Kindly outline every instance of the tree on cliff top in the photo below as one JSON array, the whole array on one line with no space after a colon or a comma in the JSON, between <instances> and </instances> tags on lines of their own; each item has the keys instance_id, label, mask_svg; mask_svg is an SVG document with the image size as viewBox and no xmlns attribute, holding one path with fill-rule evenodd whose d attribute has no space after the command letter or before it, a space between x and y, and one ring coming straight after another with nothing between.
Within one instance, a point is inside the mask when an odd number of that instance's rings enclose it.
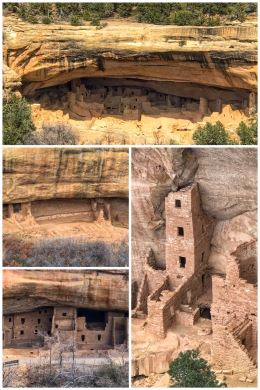
<instances>
[{"instance_id":1,"label":"tree on cliff top","mask_svg":"<svg viewBox=\"0 0 260 390\"><path fill-rule=\"evenodd\" d=\"M226 384L218 381L214 372L210 368L207 361L204 359L199 357L199 350L188 350L184 352L181 352L178 357L174 361L170 363L169 369L168 373L175 384L170 387L195 387L199 388L208 387L226 387Z\"/></svg>"},{"instance_id":2,"label":"tree on cliff top","mask_svg":"<svg viewBox=\"0 0 260 390\"><path fill-rule=\"evenodd\" d=\"M234 143L229 136L223 125L219 120L216 124L212 124L208 122L203 127L199 127L194 133L193 135L193 139L195 142L195 144L202 145L225 145L234 144Z\"/></svg>"},{"instance_id":3,"label":"tree on cliff top","mask_svg":"<svg viewBox=\"0 0 260 390\"><path fill-rule=\"evenodd\" d=\"M32 120L31 109L29 104L25 98L20 98L13 94L8 100L4 102L3 107L3 143L6 145L24 144L27 137L31 135L35 131L35 127Z\"/></svg>"}]
</instances>

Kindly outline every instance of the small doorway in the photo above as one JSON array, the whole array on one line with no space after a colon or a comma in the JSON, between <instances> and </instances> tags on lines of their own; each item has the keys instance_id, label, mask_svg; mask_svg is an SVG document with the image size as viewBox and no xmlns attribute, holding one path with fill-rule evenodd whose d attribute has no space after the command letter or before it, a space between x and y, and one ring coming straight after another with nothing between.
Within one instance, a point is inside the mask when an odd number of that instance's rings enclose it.
<instances>
[{"instance_id":1,"label":"small doorway","mask_svg":"<svg viewBox=\"0 0 260 390\"><path fill-rule=\"evenodd\" d=\"M211 320L211 311L209 306L201 306L200 309L200 317Z\"/></svg>"}]
</instances>

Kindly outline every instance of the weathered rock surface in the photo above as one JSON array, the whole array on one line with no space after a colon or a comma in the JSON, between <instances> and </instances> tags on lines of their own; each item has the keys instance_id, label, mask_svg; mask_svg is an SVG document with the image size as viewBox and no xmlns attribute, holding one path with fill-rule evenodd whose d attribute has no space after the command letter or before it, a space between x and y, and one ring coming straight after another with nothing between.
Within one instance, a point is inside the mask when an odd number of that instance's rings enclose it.
<instances>
[{"instance_id":1,"label":"weathered rock surface","mask_svg":"<svg viewBox=\"0 0 260 390\"><path fill-rule=\"evenodd\" d=\"M23 93L28 94L36 89L65 83L75 78L86 77L113 77L134 78L143 80L188 82L224 88L236 88L257 91L257 26L249 25L214 27L184 27L147 25L135 23L115 22L109 22L105 28L99 30L91 26L84 26L76 27L69 25L37 25L29 24L14 17L10 16L4 18L4 26L5 36L4 53L5 63L22 77L22 81L25 87Z\"/></svg>"},{"instance_id":2,"label":"weathered rock surface","mask_svg":"<svg viewBox=\"0 0 260 390\"><path fill-rule=\"evenodd\" d=\"M9 148L4 150L3 170L4 174L3 185L3 203L26 202L57 198L107 198L111 197L116 198L128 198L128 153L127 149L109 149L57 148L36 148L32 149L26 148L21 149Z\"/></svg>"},{"instance_id":3,"label":"weathered rock surface","mask_svg":"<svg viewBox=\"0 0 260 390\"><path fill-rule=\"evenodd\" d=\"M256 237L257 174L257 153L255 149L207 148L182 149L178 148L145 148L143 149L134 149L132 153L132 230L133 278L139 281L141 277L145 251L150 248L154 249L159 264L164 265L165 257L164 249L165 231L164 198L171 190L175 191L179 186L194 180L198 182L200 190L203 209L211 216L217 219L212 241L212 252L209 262L217 271L225 273L225 257L231 253L243 242L247 242Z\"/></svg>"},{"instance_id":4,"label":"weathered rock surface","mask_svg":"<svg viewBox=\"0 0 260 390\"><path fill-rule=\"evenodd\" d=\"M102 310L115 310L128 311L128 280L127 271L93 271L79 270L75 271L61 270L50 271L38 270L5 270L3 274L3 313L8 314L17 313L30 310L44 306L53 306L62 305Z\"/></svg>"}]
</instances>

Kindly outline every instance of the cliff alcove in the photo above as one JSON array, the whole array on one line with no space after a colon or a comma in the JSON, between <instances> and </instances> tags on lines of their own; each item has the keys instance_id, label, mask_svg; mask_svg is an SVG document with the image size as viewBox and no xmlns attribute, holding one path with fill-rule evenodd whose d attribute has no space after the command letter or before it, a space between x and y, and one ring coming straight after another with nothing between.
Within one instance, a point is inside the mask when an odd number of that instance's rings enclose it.
<instances>
[{"instance_id":1,"label":"cliff alcove","mask_svg":"<svg viewBox=\"0 0 260 390\"><path fill-rule=\"evenodd\" d=\"M172 138L178 143L193 143L192 136L196 129L207 122L214 123L218 120L222 122L234 140L236 139L236 129L242 120L247 123L256 104L257 84L257 27L254 18L239 25L233 24L213 27L160 25L137 23L127 20L108 20L105 26L99 29L86 24L79 27L63 24L39 25L36 33L32 25L8 14L4 19L5 39L4 53L5 57L4 80L6 93L15 91L26 97L30 101L33 114L33 119L39 131L45 123L63 122L71 124L78 134L82 144L111 143L140 143L169 143ZM29 50L28 42L34 42Z\"/></svg>"},{"instance_id":2,"label":"cliff alcove","mask_svg":"<svg viewBox=\"0 0 260 390\"><path fill-rule=\"evenodd\" d=\"M21 387L32 382L36 367L37 384L44 375L45 380L50 381L50 369L60 380L59 384L70 381L70 371L74 376L74 383L78 377L84 377L84 383L88 378L91 370L90 387L95 375L102 377L100 370L105 369L109 366L113 370L121 371L120 381L128 382L128 272L123 270L99 271L89 271L80 269L75 271L69 270L5 270L3 274L3 341L4 381L13 387ZM46 378L43 371L47 372Z\"/></svg>"},{"instance_id":3,"label":"cliff alcove","mask_svg":"<svg viewBox=\"0 0 260 390\"><path fill-rule=\"evenodd\" d=\"M60 256L66 256L62 247L67 247L67 257L72 256L67 264L75 265L80 264L95 265L95 251L99 253L98 265L112 265L121 261L122 265L126 265L127 240L128 234L128 151L124 149L55 149L26 149L21 150L11 149L6 150L4 154L4 189L3 214L5 251L7 263L15 264L24 258L28 259L30 251L34 251L35 262L42 266L40 259L49 258L50 266L54 266L58 260L58 254L55 261L55 247Z\"/></svg>"}]
</instances>

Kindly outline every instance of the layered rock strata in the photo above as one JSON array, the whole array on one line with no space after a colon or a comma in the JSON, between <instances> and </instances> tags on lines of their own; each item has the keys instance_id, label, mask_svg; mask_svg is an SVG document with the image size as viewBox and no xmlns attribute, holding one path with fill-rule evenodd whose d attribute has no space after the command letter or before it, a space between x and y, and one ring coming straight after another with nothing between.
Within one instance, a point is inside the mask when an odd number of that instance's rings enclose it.
<instances>
[{"instance_id":1,"label":"layered rock strata","mask_svg":"<svg viewBox=\"0 0 260 390\"><path fill-rule=\"evenodd\" d=\"M11 16L4 19L5 40L5 63L20 75L24 86L23 93L28 94L37 89L62 84L80 77L108 77L133 78L147 80L189 82L224 88L237 88L256 91L257 45L257 26L249 25L213 27L186 27L143 25L132 23L127 25L109 22L105 28L98 30L94 27L88 26L75 27L67 25L38 25L36 30L34 25L22 21Z\"/></svg>"},{"instance_id":2,"label":"layered rock strata","mask_svg":"<svg viewBox=\"0 0 260 390\"><path fill-rule=\"evenodd\" d=\"M78 271L54 270L56 271L30 270L5 270L3 274L3 312L5 315L9 314L25 312L44 306L49 307L64 306L79 307L100 310L128 311L128 284L127 280L128 276L126 271L88 271L84 270Z\"/></svg>"}]
</instances>

